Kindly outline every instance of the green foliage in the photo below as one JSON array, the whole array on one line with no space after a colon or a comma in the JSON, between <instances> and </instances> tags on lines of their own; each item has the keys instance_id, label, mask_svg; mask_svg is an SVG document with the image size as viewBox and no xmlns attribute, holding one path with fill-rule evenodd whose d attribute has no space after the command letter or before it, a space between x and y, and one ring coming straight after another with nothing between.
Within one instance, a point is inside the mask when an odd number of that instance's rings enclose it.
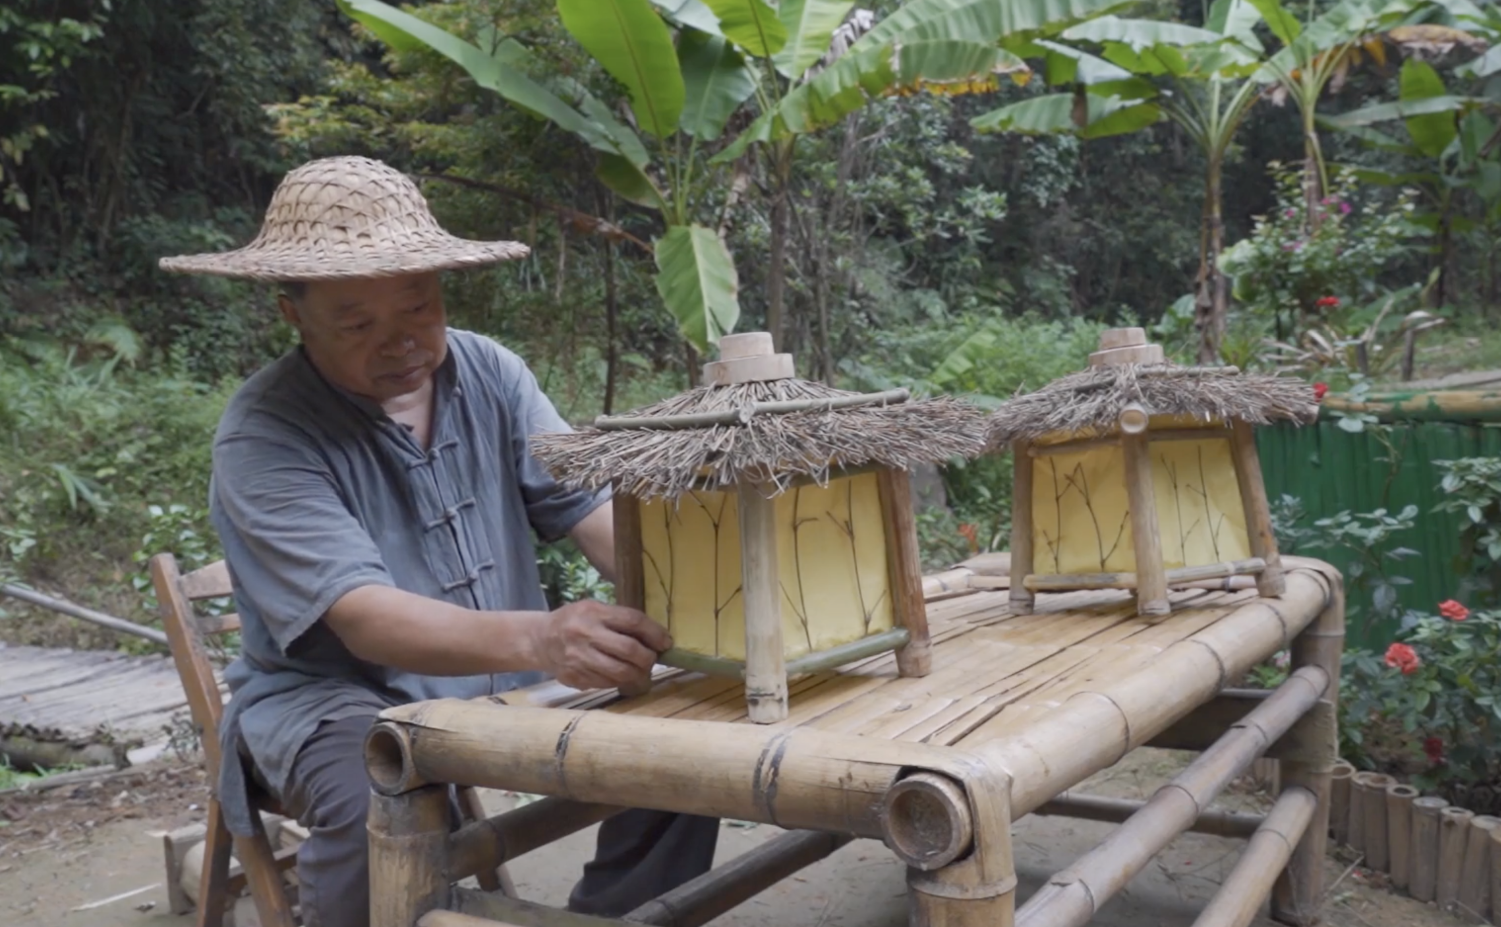
<instances>
[{"instance_id":1,"label":"green foliage","mask_svg":"<svg viewBox=\"0 0 1501 927\"><path fill-rule=\"evenodd\" d=\"M1462 537L1462 551L1455 566L1456 574L1461 580L1459 594L1493 606L1501 592L1501 458L1464 458L1455 460L1435 461L1441 475L1439 486L1445 495L1434 511L1462 514L1465 525Z\"/></svg>"},{"instance_id":2,"label":"green foliage","mask_svg":"<svg viewBox=\"0 0 1501 927\"><path fill-rule=\"evenodd\" d=\"M739 314L738 279L733 261L723 243L713 230L696 225L671 227L655 245L658 268L657 285L664 302L673 312L685 337L698 347L717 344L720 336L733 331Z\"/></svg>"},{"instance_id":3,"label":"green foliage","mask_svg":"<svg viewBox=\"0 0 1501 927\"><path fill-rule=\"evenodd\" d=\"M538 552L538 565L544 592L549 608L555 609L570 602L586 599L609 600L613 598L613 585L604 580L573 543L566 540L542 547Z\"/></svg>"}]
</instances>

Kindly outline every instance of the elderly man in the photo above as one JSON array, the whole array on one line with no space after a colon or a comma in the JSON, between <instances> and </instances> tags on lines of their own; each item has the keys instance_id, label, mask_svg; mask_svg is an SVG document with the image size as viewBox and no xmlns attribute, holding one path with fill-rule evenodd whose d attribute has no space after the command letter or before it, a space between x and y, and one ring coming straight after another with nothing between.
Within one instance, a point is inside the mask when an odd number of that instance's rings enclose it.
<instances>
[{"instance_id":1,"label":"elderly man","mask_svg":"<svg viewBox=\"0 0 1501 927\"><path fill-rule=\"evenodd\" d=\"M537 571L533 533L548 541L568 535L605 576L613 572L612 521L607 497L567 490L553 481L527 450L530 434L567 428L520 358L486 338L447 328L438 272L525 256L522 244L461 241L440 229L410 179L378 161L346 157L314 161L290 173L277 188L259 237L239 251L164 259L163 269L279 282L281 314L299 332L301 345L248 380L229 403L215 438L210 511L224 548L243 625L243 652L226 673L233 693L224 722L220 797L232 833L251 834L252 819L239 755L248 759L253 775L311 830L297 861L301 903L308 927L366 927L369 901L365 823L369 794L361 744L376 714L388 706L429 698L482 696L552 678L575 687L605 687L642 682L670 640L664 630L638 611L590 600L547 611ZM617 916L708 869L715 849L718 821L635 810L602 824L596 856L569 898L573 910Z\"/></svg>"}]
</instances>

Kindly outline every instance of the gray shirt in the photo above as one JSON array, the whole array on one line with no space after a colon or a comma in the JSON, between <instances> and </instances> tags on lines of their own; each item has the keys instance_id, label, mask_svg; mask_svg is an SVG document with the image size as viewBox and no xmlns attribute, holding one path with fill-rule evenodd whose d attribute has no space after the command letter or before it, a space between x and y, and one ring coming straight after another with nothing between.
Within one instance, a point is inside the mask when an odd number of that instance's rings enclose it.
<instances>
[{"instance_id":1,"label":"gray shirt","mask_svg":"<svg viewBox=\"0 0 1501 927\"><path fill-rule=\"evenodd\" d=\"M214 443L210 513L224 548L242 624L242 654L225 672L232 694L221 729L220 798L232 833L251 834L252 819L236 748L241 741L271 788L284 795L292 763L304 741L322 721L376 713L392 705L433 698L473 698L542 681L541 672L472 677L425 677L359 660L331 632L321 617L338 598L365 584L385 585L476 610L545 609L532 533L549 542L566 534L606 497L564 490L528 452L530 434L568 429L522 360L486 337L450 329L447 358L434 377L434 413L428 450L373 403L325 381L299 347L251 377L234 396L222 417Z\"/></svg>"}]
</instances>

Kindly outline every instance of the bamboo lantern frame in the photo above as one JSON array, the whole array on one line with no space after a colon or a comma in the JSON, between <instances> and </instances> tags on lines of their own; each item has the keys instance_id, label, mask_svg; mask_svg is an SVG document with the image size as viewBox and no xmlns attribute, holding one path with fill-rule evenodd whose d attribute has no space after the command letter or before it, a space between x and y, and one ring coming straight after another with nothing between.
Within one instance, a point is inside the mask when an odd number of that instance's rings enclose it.
<instances>
[{"instance_id":1,"label":"bamboo lantern frame","mask_svg":"<svg viewBox=\"0 0 1501 927\"><path fill-rule=\"evenodd\" d=\"M1010 598L1017 613L1030 614L1037 593L1089 589L1132 589L1140 615L1168 614L1168 587L1237 576L1254 576L1259 594L1276 598L1285 593L1282 563L1275 538L1251 421L1224 412L1162 413L1134 399L1121 405L1113 420L1094 422L1077 430L1029 428L998 411L996 435L1019 434L1012 439L996 438L1013 453L1014 476ZM1244 557L1166 568L1156 486L1162 477L1154 472L1153 451L1164 443L1224 441L1234 477L1245 528ZM1102 525L1090 496L1087 473L1067 475L1057 494L1060 500L1077 490L1094 523L1101 573L1072 570L1051 574L1037 573L1037 472L1049 458L1103 449L1116 449L1128 505L1120 536L1129 526L1133 571L1107 572L1105 562L1122 541L1119 535L1110 547L1111 526ZM1236 368L1175 368L1165 365L1161 346L1148 344L1143 329L1125 328L1102 332L1099 350L1090 356L1091 369L1126 367L1136 376L1173 376L1182 382L1239 376ZM1181 489L1172 475L1175 496L1195 490L1203 497L1203 530L1219 556L1218 527L1212 527L1211 479L1218 471L1205 471L1201 454L1198 490ZM1179 524L1180 542L1187 560L1194 528ZM1058 550L1066 545L1062 508L1057 512ZM1288 382L1271 379L1272 392L1291 395ZM1297 421L1310 417L1308 408L1280 414ZM1051 422L1056 417L1031 407L1026 411ZM1055 402L1068 403L1068 396L1060 390ZM1192 427L1174 420L1188 417ZM1082 393L1096 388L1075 385Z\"/></svg>"},{"instance_id":2,"label":"bamboo lantern frame","mask_svg":"<svg viewBox=\"0 0 1501 927\"><path fill-rule=\"evenodd\" d=\"M494 927L510 923L570 927L622 927L634 923L697 927L856 837L880 838L908 868L910 927L1079 927L1180 834L1192 830L1248 840L1235 871L1196 923L1202 927L1242 926L1271 894L1273 916L1288 924L1312 925L1324 894L1324 852L1337 739L1334 721L1343 628L1343 597L1337 574L1292 562L1287 599L1276 607L1260 598L1231 602L1213 624L1161 651L1150 664L1098 680L1019 727L987 736L982 728L934 742L863 735L841 724L802 726L829 711L798 700L796 723L771 727L672 716L673 692L606 712L547 706L553 696L509 702L438 700L387 709L366 741L366 761L376 795L371 808L372 927ZM456 887L455 882L597 822L630 806L775 824L790 832L615 919L578 915ZM1036 812L1118 823L1116 831L1018 908L1010 832L1015 819ZM1066 791L1137 747L1151 744L1200 751L1198 759L1144 803L1073 794ZM449 783L514 790L550 797L449 833L439 826ZM1217 794L1264 755L1282 763L1286 785L1267 816L1206 810ZM1225 690L1223 682L1290 644L1290 678L1272 693ZM843 702L858 713L890 706L890 694ZM976 593L1003 615L1002 593ZM888 679L882 684L907 689L933 683ZM560 693L551 704L584 704L589 700ZM841 679L859 685L881 678L854 674Z\"/></svg>"}]
</instances>

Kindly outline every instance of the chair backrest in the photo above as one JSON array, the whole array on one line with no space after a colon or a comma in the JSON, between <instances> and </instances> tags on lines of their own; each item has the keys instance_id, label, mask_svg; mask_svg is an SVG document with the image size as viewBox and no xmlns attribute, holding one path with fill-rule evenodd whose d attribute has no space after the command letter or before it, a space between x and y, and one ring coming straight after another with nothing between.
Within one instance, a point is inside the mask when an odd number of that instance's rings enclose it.
<instances>
[{"instance_id":1,"label":"chair backrest","mask_svg":"<svg viewBox=\"0 0 1501 927\"><path fill-rule=\"evenodd\" d=\"M165 553L150 558L150 573L173 658L186 694L193 721L199 732L211 781L217 781L220 763L219 724L223 710L223 702L215 674L204 643L204 638L240 629L238 615L199 616L192 607L195 601L225 597L232 593L228 568L222 560L183 575L173 554Z\"/></svg>"}]
</instances>

